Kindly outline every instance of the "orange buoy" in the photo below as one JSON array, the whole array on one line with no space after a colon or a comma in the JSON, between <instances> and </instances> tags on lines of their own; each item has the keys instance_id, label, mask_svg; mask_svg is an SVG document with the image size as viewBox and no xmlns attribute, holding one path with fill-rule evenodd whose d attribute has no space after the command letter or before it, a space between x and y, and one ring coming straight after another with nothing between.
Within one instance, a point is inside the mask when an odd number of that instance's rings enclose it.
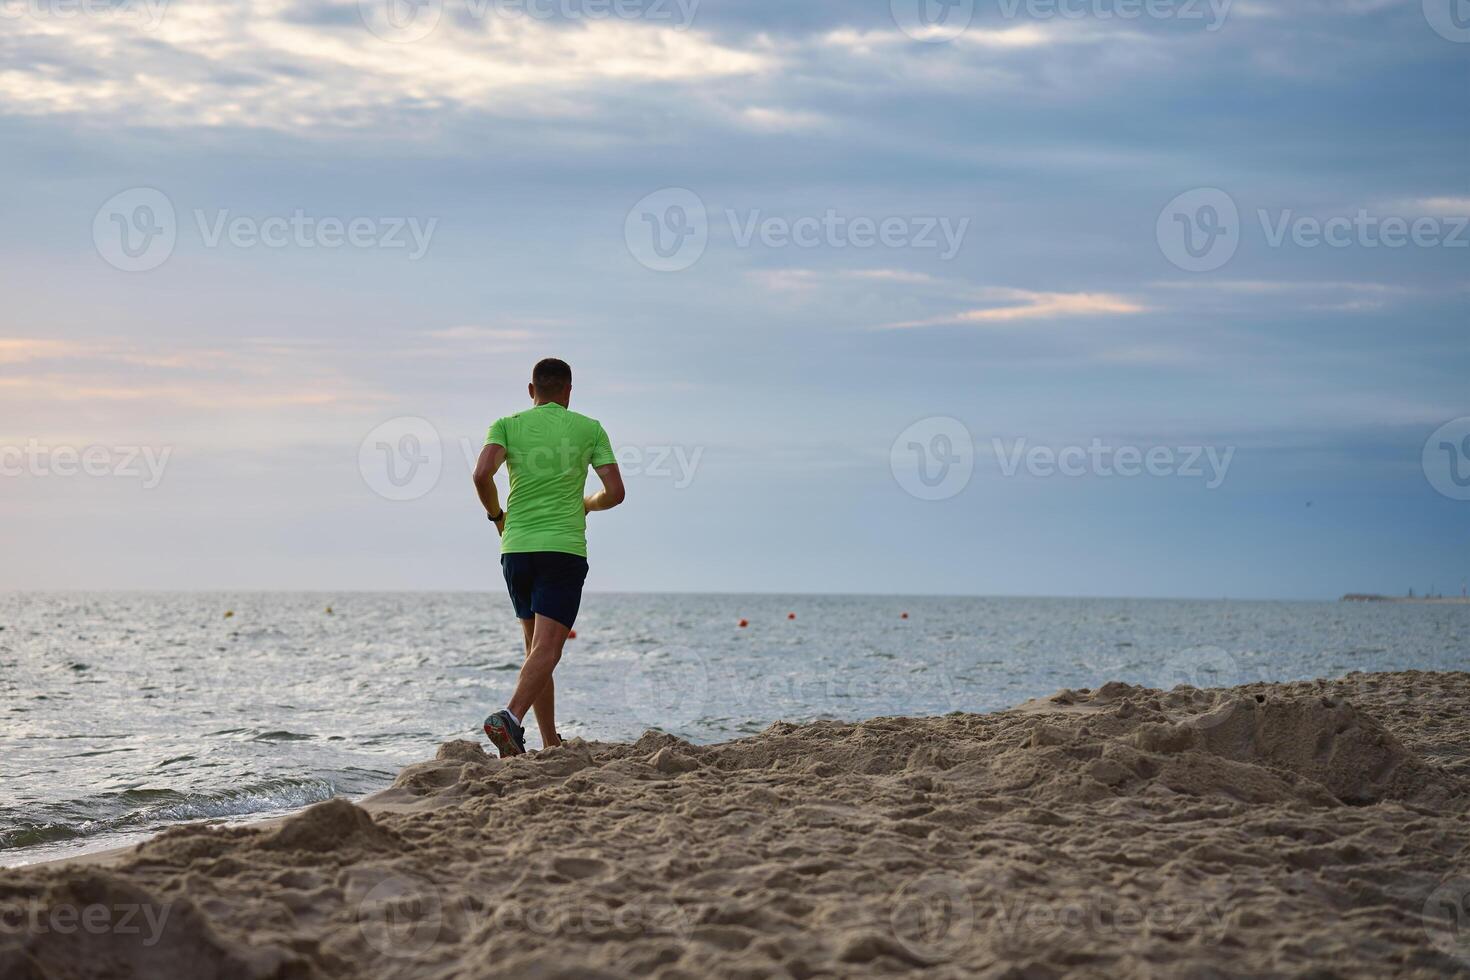
<instances>
[{"instance_id":1,"label":"orange buoy","mask_svg":"<svg viewBox=\"0 0 1470 980\"><path fill-rule=\"evenodd\" d=\"M796 616L794 612L788 614L788 620L795 620Z\"/></svg>"},{"instance_id":2,"label":"orange buoy","mask_svg":"<svg viewBox=\"0 0 1470 980\"><path fill-rule=\"evenodd\" d=\"M575 629L569 630L568 639L575 639L577 636Z\"/></svg>"},{"instance_id":3,"label":"orange buoy","mask_svg":"<svg viewBox=\"0 0 1470 980\"><path fill-rule=\"evenodd\" d=\"M741 628L745 628L749 625L747 619L743 618L739 620L738 626Z\"/></svg>"},{"instance_id":4,"label":"orange buoy","mask_svg":"<svg viewBox=\"0 0 1470 980\"><path fill-rule=\"evenodd\" d=\"M908 619L910 615L906 612L902 612L900 618L903 619Z\"/></svg>"}]
</instances>

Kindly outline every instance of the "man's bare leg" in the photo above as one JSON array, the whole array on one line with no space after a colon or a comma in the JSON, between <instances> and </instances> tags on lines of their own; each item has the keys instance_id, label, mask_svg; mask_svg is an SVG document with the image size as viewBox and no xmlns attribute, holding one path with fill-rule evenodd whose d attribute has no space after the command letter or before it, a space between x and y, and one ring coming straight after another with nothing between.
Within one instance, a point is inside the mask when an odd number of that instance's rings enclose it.
<instances>
[{"instance_id":1,"label":"man's bare leg","mask_svg":"<svg viewBox=\"0 0 1470 980\"><path fill-rule=\"evenodd\" d=\"M569 628L538 613L535 617L528 655L520 673L517 686L508 708L518 718L522 718L545 693L549 704L554 697L552 674L560 659L563 647L569 633ZM544 739L550 732L554 740L554 706L553 714L546 719L538 712L537 719Z\"/></svg>"},{"instance_id":2,"label":"man's bare leg","mask_svg":"<svg viewBox=\"0 0 1470 980\"><path fill-rule=\"evenodd\" d=\"M554 678L548 677L543 689L532 705L532 710L535 714L543 745L549 747L559 744L559 737L556 733L554 699L555 695ZM523 629L527 659L531 656L534 635L535 619L520 620Z\"/></svg>"}]
</instances>

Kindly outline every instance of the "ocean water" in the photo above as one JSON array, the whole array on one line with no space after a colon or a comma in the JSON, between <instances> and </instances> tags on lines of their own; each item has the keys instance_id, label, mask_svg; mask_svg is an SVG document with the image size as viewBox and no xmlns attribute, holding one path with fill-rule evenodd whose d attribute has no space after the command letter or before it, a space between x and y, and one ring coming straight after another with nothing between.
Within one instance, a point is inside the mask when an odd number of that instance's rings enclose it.
<instances>
[{"instance_id":1,"label":"ocean water","mask_svg":"<svg viewBox=\"0 0 1470 980\"><path fill-rule=\"evenodd\" d=\"M403 765L431 757L440 741L479 737L483 715L507 701L523 654L519 627L501 594L194 594L0 594L0 867L126 844L172 824L208 818L240 820L281 813L339 794L358 796L386 787ZM589 594L557 675L559 728L564 735L627 741L654 727L703 743L756 734L772 722L994 710L1065 687L1095 686L1111 678L1165 688L1339 676L1351 670L1470 669L1470 605L912 597Z\"/></svg>"}]
</instances>

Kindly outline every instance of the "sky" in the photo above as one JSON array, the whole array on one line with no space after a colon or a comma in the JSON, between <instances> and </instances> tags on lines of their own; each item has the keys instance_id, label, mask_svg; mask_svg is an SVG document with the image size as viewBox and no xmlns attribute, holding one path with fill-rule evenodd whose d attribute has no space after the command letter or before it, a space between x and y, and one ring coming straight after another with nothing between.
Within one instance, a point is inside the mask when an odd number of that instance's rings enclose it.
<instances>
[{"instance_id":1,"label":"sky","mask_svg":"<svg viewBox=\"0 0 1470 980\"><path fill-rule=\"evenodd\" d=\"M1347 592L1459 591L1470 574L1470 6L1463 0L781 0L364 0L360 3L0 0L0 519L6 532L0 589L500 589L496 540L470 485L469 469L491 421L526 406L525 380L538 357L561 356L575 369L572 407L604 421L628 477L628 503L590 518L591 590L1333 598Z\"/></svg>"}]
</instances>

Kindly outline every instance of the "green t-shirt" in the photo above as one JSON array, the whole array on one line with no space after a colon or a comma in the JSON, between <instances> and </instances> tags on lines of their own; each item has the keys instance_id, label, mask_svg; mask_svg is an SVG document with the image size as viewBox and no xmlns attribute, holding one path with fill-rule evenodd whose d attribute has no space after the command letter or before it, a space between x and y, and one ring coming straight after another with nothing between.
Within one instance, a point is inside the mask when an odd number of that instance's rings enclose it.
<instances>
[{"instance_id":1,"label":"green t-shirt","mask_svg":"<svg viewBox=\"0 0 1470 980\"><path fill-rule=\"evenodd\" d=\"M504 446L509 473L510 493L505 505L507 517L501 540L501 553L552 551L587 557L583 497L588 469L616 462L607 433L598 421L550 402L500 419L491 426L485 443Z\"/></svg>"}]
</instances>

